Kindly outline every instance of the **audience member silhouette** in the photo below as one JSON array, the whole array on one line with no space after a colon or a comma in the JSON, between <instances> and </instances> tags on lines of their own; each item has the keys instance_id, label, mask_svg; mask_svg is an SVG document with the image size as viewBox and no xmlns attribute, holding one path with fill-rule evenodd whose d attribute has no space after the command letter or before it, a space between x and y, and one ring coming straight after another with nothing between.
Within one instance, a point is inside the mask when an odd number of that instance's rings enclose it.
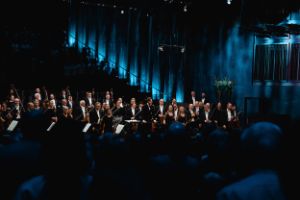
<instances>
[{"instance_id":1,"label":"audience member silhouette","mask_svg":"<svg viewBox=\"0 0 300 200\"><path fill-rule=\"evenodd\" d=\"M96 168L94 176L94 180L91 189L91 194L92 200L105 199L122 199L139 200L145 199L146 193L144 189L144 185L141 176L135 166L131 156L129 146L127 142L121 137L116 135L114 136L110 133L105 133L101 139L96 151Z\"/></svg>"},{"instance_id":2,"label":"audience member silhouette","mask_svg":"<svg viewBox=\"0 0 300 200\"><path fill-rule=\"evenodd\" d=\"M191 199L195 198L196 191L197 177L198 160L194 158L188 154L188 147L190 146L190 142L188 134L186 132L184 125L178 122L173 122L170 126L168 131L165 137L165 145L166 151L156 156L150 157L150 163L148 166L146 176L148 175L147 181L147 185L151 195L151 199Z\"/></svg>"},{"instance_id":3,"label":"audience member silhouette","mask_svg":"<svg viewBox=\"0 0 300 200\"><path fill-rule=\"evenodd\" d=\"M259 122L244 131L241 136L241 144L244 155L245 164L252 173L247 177L222 189L217 195L218 200L228 199L249 200L255 199L258 200L266 200L270 199L275 200L279 200L286 199L283 191L278 173L275 171L278 164L280 152L282 132L280 128L276 125L268 122Z\"/></svg>"},{"instance_id":4,"label":"audience member silhouette","mask_svg":"<svg viewBox=\"0 0 300 200\"><path fill-rule=\"evenodd\" d=\"M71 120L66 120L61 123L57 123L44 139L41 156L43 167L43 175L35 177L22 184L18 190L15 199L18 200L33 200L37 199L42 200L71 199L87 199L89 186L92 181L92 177L87 174L90 164L87 156L86 145L83 139L83 135L81 132L82 126L76 122Z\"/></svg>"}]
</instances>

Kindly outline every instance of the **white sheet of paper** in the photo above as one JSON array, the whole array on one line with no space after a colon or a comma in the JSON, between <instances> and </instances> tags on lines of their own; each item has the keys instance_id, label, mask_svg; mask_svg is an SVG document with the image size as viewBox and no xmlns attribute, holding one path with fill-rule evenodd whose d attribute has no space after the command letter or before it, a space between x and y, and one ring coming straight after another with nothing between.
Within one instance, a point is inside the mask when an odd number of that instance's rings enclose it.
<instances>
[{"instance_id":1,"label":"white sheet of paper","mask_svg":"<svg viewBox=\"0 0 300 200\"><path fill-rule=\"evenodd\" d=\"M10 123L10 124L7 129L7 131L13 131L16 127L18 123L18 121L14 120Z\"/></svg>"},{"instance_id":2,"label":"white sheet of paper","mask_svg":"<svg viewBox=\"0 0 300 200\"><path fill-rule=\"evenodd\" d=\"M47 128L47 132L51 131L51 130L56 123L54 122L52 122L50 126Z\"/></svg>"},{"instance_id":3,"label":"white sheet of paper","mask_svg":"<svg viewBox=\"0 0 300 200\"><path fill-rule=\"evenodd\" d=\"M116 129L115 133L118 134L120 134L122 130L124 127L124 125L118 124L116 128Z\"/></svg>"},{"instance_id":4,"label":"white sheet of paper","mask_svg":"<svg viewBox=\"0 0 300 200\"><path fill-rule=\"evenodd\" d=\"M91 123L87 123L83 130L81 131L84 133L86 133L91 126L92 124Z\"/></svg>"},{"instance_id":5,"label":"white sheet of paper","mask_svg":"<svg viewBox=\"0 0 300 200\"><path fill-rule=\"evenodd\" d=\"M137 123L141 121L137 120L125 120L125 122L130 123Z\"/></svg>"}]
</instances>

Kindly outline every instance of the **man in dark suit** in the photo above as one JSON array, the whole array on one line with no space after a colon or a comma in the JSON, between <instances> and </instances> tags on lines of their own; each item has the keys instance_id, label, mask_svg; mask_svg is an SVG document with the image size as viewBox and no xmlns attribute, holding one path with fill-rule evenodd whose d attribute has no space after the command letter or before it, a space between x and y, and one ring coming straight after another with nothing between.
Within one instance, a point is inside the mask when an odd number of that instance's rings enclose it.
<instances>
[{"instance_id":1,"label":"man in dark suit","mask_svg":"<svg viewBox=\"0 0 300 200\"><path fill-rule=\"evenodd\" d=\"M100 102L96 102L95 104L95 108L90 112L90 122L93 126L93 127L97 129L98 128L100 128L100 122L101 118L103 115L102 111L101 110L101 104Z\"/></svg>"},{"instance_id":2,"label":"man in dark suit","mask_svg":"<svg viewBox=\"0 0 300 200\"><path fill-rule=\"evenodd\" d=\"M113 102L110 94L108 92L105 96L105 99L103 101L103 105L104 103L110 106L111 109L113 106Z\"/></svg>"},{"instance_id":3,"label":"man in dark suit","mask_svg":"<svg viewBox=\"0 0 300 200\"><path fill-rule=\"evenodd\" d=\"M87 115L87 111L86 104L84 100L82 100L79 102L79 106L76 110L75 115L75 120L84 121L86 119Z\"/></svg>"},{"instance_id":4,"label":"man in dark suit","mask_svg":"<svg viewBox=\"0 0 300 200\"><path fill-rule=\"evenodd\" d=\"M137 107L135 102L132 102L131 106L127 109L126 114L126 120L130 120L137 119L137 115L139 115L139 111Z\"/></svg>"},{"instance_id":5,"label":"man in dark suit","mask_svg":"<svg viewBox=\"0 0 300 200\"><path fill-rule=\"evenodd\" d=\"M72 109L76 107L74 100L73 102L73 98L70 94L68 97L68 101L67 99L68 103L67 104L70 109Z\"/></svg>"},{"instance_id":6,"label":"man in dark suit","mask_svg":"<svg viewBox=\"0 0 300 200\"><path fill-rule=\"evenodd\" d=\"M211 123L212 121L212 114L213 114L211 110L210 105L211 104L207 103L204 105L204 109L202 113L201 111L199 118L200 118L200 122L203 123Z\"/></svg>"},{"instance_id":7,"label":"man in dark suit","mask_svg":"<svg viewBox=\"0 0 300 200\"><path fill-rule=\"evenodd\" d=\"M66 90L62 90L58 98L59 102L60 101L63 99L67 99L67 95Z\"/></svg>"},{"instance_id":8,"label":"man in dark suit","mask_svg":"<svg viewBox=\"0 0 300 200\"><path fill-rule=\"evenodd\" d=\"M14 120L20 120L22 117L24 113L24 109L21 104L21 100L19 98L15 98L14 100L14 104L12 106L12 113L11 111Z\"/></svg>"},{"instance_id":9,"label":"man in dark suit","mask_svg":"<svg viewBox=\"0 0 300 200\"><path fill-rule=\"evenodd\" d=\"M101 117L103 114L101 110L101 104L100 102L96 102L95 104L95 108L90 112L90 123L95 124L99 124Z\"/></svg>"},{"instance_id":10,"label":"man in dark suit","mask_svg":"<svg viewBox=\"0 0 300 200\"><path fill-rule=\"evenodd\" d=\"M166 111L166 106L164 105L164 101L165 100L161 99L159 100L159 104L156 109L155 114L155 118L158 118L163 117Z\"/></svg>"},{"instance_id":11,"label":"man in dark suit","mask_svg":"<svg viewBox=\"0 0 300 200\"><path fill-rule=\"evenodd\" d=\"M95 101L92 97L92 93L88 91L87 93L86 91L85 103L86 101L86 106L89 108L93 108L94 106Z\"/></svg>"},{"instance_id":12,"label":"man in dark suit","mask_svg":"<svg viewBox=\"0 0 300 200\"><path fill-rule=\"evenodd\" d=\"M204 104L209 103L208 97L207 96L205 92L203 92L201 93L201 97L200 101Z\"/></svg>"},{"instance_id":13,"label":"man in dark suit","mask_svg":"<svg viewBox=\"0 0 300 200\"><path fill-rule=\"evenodd\" d=\"M146 105L143 106L142 112L143 120L148 123L151 123L154 117L155 111L153 104L153 102L151 97L149 97L148 96Z\"/></svg>"},{"instance_id":14,"label":"man in dark suit","mask_svg":"<svg viewBox=\"0 0 300 200\"><path fill-rule=\"evenodd\" d=\"M60 104L58 106L57 104L56 111L57 115L61 116L63 113L63 108L64 106L68 107L68 101L66 99L62 99Z\"/></svg>"},{"instance_id":15,"label":"man in dark suit","mask_svg":"<svg viewBox=\"0 0 300 200\"><path fill-rule=\"evenodd\" d=\"M196 92L195 91L191 91L191 95L188 100L188 103L191 104L195 105L195 104L197 100L196 96Z\"/></svg>"},{"instance_id":16,"label":"man in dark suit","mask_svg":"<svg viewBox=\"0 0 300 200\"><path fill-rule=\"evenodd\" d=\"M214 111L213 112L212 120L213 120L215 124L219 127L226 128L226 115L222 108L222 106L221 102L218 102L216 107Z\"/></svg>"},{"instance_id":17,"label":"man in dark suit","mask_svg":"<svg viewBox=\"0 0 300 200\"><path fill-rule=\"evenodd\" d=\"M155 115L155 109L153 105L153 102L151 97L148 97L147 99L147 103L143 106L142 111L143 128L142 130L147 134L151 132L152 128L152 123L154 119Z\"/></svg>"},{"instance_id":18,"label":"man in dark suit","mask_svg":"<svg viewBox=\"0 0 300 200\"><path fill-rule=\"evenodd\" d=\"M206 138L210 132L214 129L216 125L213 122L213 117L212 119L213 113L211 110L211 108L210 103L206 103L202 112L200 113L198 121L198 126L201 130Z\"/></svg>"}]
</instances>

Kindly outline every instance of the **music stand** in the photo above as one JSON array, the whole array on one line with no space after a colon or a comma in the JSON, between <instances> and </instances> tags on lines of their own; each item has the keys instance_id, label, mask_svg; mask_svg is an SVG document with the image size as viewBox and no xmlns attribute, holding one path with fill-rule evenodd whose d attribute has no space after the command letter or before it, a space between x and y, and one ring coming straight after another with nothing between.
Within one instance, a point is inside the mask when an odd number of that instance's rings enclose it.
<instances>
[{"instance_id":1,"label":"music stand","mask_svg":"<svg viewBox=\"0 0 300 200\"><path fill-rule=\"evenodd\" d=\"M118 124L116 128L115 134L118 134L116 135L120 134L125 126L126 125Z\"/></svg>"},{"instance_id":2,"label":"music stand","mask_svg":"<svg viewBox=\"0 0 300 200\"><path fill-rule=\"evenodd\" d=\"M17 120L13 120L10 124L7 129L8 132L10 132L14 131L17 126L19 122Z\"/></svg>"},{"instance_id":3,"label":"music stand","mask_svg":"<svg viewBox=\"0 0 300 200\"><path fill-rule=\"evenodd\" d=\"M87 132L91 126L92 124L91 123L87 123L83 129L82 131L83 133L87 133Z\"/></svg>"},{"instance_id":4,"label":"music stand","mask_svg":"<svg viewBox=\"0 0 300 200\"><path fill-rule=\"evenodd\" d=\"M50 132L52 128L53 128L56 123L54 122L53 121L49 127L48 127L46 131L49 132Z\"/></svg>"}]
</instances>

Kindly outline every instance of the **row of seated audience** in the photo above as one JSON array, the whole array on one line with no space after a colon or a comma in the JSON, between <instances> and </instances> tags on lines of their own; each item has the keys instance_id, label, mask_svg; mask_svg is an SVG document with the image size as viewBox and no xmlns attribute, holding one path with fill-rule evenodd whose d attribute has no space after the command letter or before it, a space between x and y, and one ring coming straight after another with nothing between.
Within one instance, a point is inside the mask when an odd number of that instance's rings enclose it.
<instances>
[{"instance_id":1,"label":"row of seated audience","mask_svg":"<svg viewBox=\"0 0 300 200\"><path fill-rule=\"evenodd\" d=\"M36 103L32 105L32 111L25 111L21 116L20 125L11 133L2 137L6 138L18 134L22 136L18 141L7 139L11 142L0 144L0 185L4 185L0 190L0 199L30 200L81 199L214 199L287 199L289 194L285 182L281 180L282 143L284 136L281 129L277 125L267 122L256 123L244 129L232 127L214 126L208 129L198 128L196 134L190 135L185 123L174 119L167 127L153 133L151 129L144 130L138 129L127 134L116 134L111 130L106 130L101 134L95 134L92 130L87 134L82 132L86 122L70 117L62 120L57 119L54 127L49 131L45 131L45 111L35 112ZM152 102L149 98L148 101L142 110ZM14 114L14 119L18 120L18 114ZM146 120L147 116L142 116L141 120ZM152 119L151 123L157 119Z\"/></svg>"}]
</instances>

